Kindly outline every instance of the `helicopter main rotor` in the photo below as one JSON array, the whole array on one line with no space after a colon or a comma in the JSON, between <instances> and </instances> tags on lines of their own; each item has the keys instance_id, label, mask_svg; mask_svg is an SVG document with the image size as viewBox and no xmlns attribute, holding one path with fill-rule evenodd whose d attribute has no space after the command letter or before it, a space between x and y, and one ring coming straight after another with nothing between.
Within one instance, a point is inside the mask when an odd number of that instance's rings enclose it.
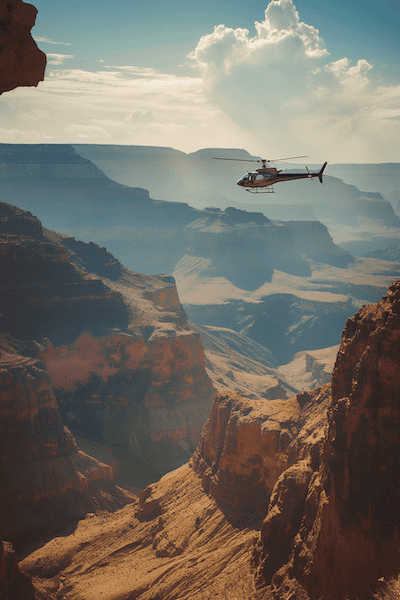
<instances>
[{"instance_id":1,"label":"helicopter main rotor","mask_svg":"<svg viewBox=\"0 0 400 600\"><path fill-rule=\"evenodd\" d=\"M262 168L267 168L267 163L277 162L281 162L286 160L290 160L307 157L305 154L304 156L288 157L277 159L247 159L225 158L221 158L213 157L214 160L220 160L244 162L255 162L262 163Z\"/></svg>"}]
</instances>

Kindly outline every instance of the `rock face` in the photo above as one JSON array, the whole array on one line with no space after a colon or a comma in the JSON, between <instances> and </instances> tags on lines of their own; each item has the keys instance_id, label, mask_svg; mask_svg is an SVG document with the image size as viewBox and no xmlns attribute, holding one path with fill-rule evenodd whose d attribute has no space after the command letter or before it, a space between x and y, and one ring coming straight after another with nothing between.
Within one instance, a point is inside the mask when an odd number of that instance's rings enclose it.
<instances>
[{"instance_id":1,"label":"rock face","mask_svg":"<svg viewBox=\"0 0 400 600\"><path fill-rule=\"evenodd\" d=\"M218 394L192 461L144 490L135 506L125 508L104 524L100 519L82 521L74 534L53 540L26 558L22 565L48 593L48 598L57 598L60 582L68 582L63 589L67 598L83 597L94 600L102 590L105 600L132 596L140 600L152 600L158 596L170 600L237 595L244 598L321 600L370 599L379 579L391 577L400 571L398 528L400 524L399 497L399 399L400 281L397 281L378 304L363 308L346 324L331 383L288 400L255 401L232 394ZM250 583L255 574L257 590Z\"/></svg>"},{"instance_id":2,"label":"rock face","mask_svg":"<svg viewBox=\"0 0 400 600\"><path fill-rule=\"evenodd\" d=\"M34 589L30 578L19 570L16 554L13 548L8 542L3 542L0 538L0 597L4 600L34 600Z\"/></svg>"},{"instance_id":3,"label":"rock face","mask_svg":"<svg viewBox=\"0 0 400 600\"><path fill-rule=\"evenodd\" d=\"M73 343L56 347L48 343L42 356L55 387L60 408L64 421L71 426L132 455L132 460L142 459L158 474L168 471L188 459L196 446L202 426L208 417L212 402L213 390L205 372L203 348L198 334L184 328L177 330L175 325L169 323L164 327L158 327L153 323L143 324L144 336L128 332L114 332L98 337L83 332Z\"/></svg>"},{"instance_id":4,"label":"rock face","mask_svg":"<svg viewBox=\"0 0 400 600\"><path fill-rule=\"evenodd\" d=\"M60 582L66 598L97 599L100 592L105 600L130 597L140 600L163 598L167 600L188 600L192 598L255 598L251 561L254 545L259 534L260 518L265 515L269 493L281 472L323 439L329 386L325 386L301 407L296 399L259 402L244 399L235 394L218 395L209 421L203 431L200 443L193 460L145 489L134 506L128 506L105 519L98 517L81 521L72 535L61 536L33 552L22 561L22 568L35 579L35 585L46 591L48 600L56 600Z\"/></svg>"},{"instance_id":5,"label":"rock face","mask_svg":"<svg viewBox=\"0 0 400 600\"><path fill-rule=\"evenodd\" d=\"M388 578L398 573L400 568L398 530L400 521L399 502L399 424L398 391L400 383L399 354L400 326L400 280L390 287L388 292L378 304L363 308L346 324L332 379L332 402L329 414L329 430L318 460L308 472L309 484L304 480L305 472L294 478L295 493L290 494L287 481L279 480L271 499L268 514L264 522L261 549L261 561L264 579L273 598L292 597L339 599L367 598L381 577ZM286 532L286 556L278 562L273 550L276 546L273 524L279 525L287 511L297 515ZM296 506L290 509L290 504L296 496Z\"/></svg>"},{"instance_id":6,"label":"rock face","mask_svg":"<svg viewBox=\"0 0 400 600\"><path fill-rule=\"evenodd\" d=\"M193 467L201 477L204 489L238 518L240 516L248 522L262 518L267 512L269 497L279 476L296 460L300 457L311 432L315 432L313 443L320 442L326 422L326 410L329 397L329 386L325 386L310 395L307 402L300 402L296 397L286 400L272 400L266 401L246 400L238 395L232 394L216 396L211 415L203 430L201 439L192 460Z\"/></svg>"},{"instance_id":7,"label":"rock face","mask_svg":"<svg viewBox=\"0 0 400 600\"><path fill-rule=\"evenodd\" d=\"M75 518L82 518L88 510L93 510L99 506L114 508L123 506L130 498L110 483L114 475L112 467L99 462L79 450L70 432L62 424L50 378L42 362L29 356L35 348L2 335L0 351L0 390L1 394L0 415L0 477L1 481L0 500L1 507L0 530L4 538L19 544Z\"/></svg>"},{"instance_id":8,"label":"rock face","mask_svg":"<svg viewBox=\"0 0 400 600\"><path fill-rule=\"evenodd\" d=\"M46 62L46 55L39 50L30 33L31 29L34 25L38 11L35 7L20 0L0 0L0 94L20 86L37 86L39 82L43 81Z\"/></svg>"},{"instance_id":9,"label":"rock face","mask_svg":"<svg viewBox=\"0 0 400 600\"><path fill-rule=\"evenodd\" d=\"M186 461L195 449L201 429L208 417L214 392L204 366L204 353L199 334L190 329L186 315L180 304L173 278L169 276L146 276L129 272L105 249L42 229L39 222L31 215L3 203L0 214L3 230L13 233L0 233L0 256L3 279L0 295L0 326L3 332L24 340L45 340L38 353L50 374L64 422L71 426L145 462L153 478ZM17 233L19 222L24 235Z\"/></svg>"},{"instance_id":10,"label":"rock face","mask_svg":"<svg viewBox=\"0 0 400 600\"><path fill-rule=\"evenodd\" d=\"M238 288L246 290L255 290L271 279L275 269L300 276L307 276L311 274L309 259L343 267L353 261L352 257L334 244L325 226L318 222L287 222L273 223L260 213L250 213L229 207L223 212L215 212L207 211L197 219L185 227L187 247L183 261L188 257L203 258L204 265L199 275L204 278L217 277L224 277ZM180 268L179 262L175 267L178 272Z\"/></svg>"}]
</instances>

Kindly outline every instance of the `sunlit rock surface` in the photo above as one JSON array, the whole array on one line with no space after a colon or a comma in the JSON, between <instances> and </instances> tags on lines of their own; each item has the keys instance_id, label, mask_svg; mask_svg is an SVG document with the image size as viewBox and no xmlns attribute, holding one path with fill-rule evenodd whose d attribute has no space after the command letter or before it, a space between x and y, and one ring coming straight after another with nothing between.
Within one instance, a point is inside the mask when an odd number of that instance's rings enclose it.
<instances>
[{"instance_id":1,"label":"sunlit rock surface","mask_svg":"<svg viewBox=\"0 0 400 600\"><path fill-rule=\"evenodd\" d=\"M282 471L323 437L328 393L325 388L302 409L297 400L256 402L244 399L235 394L219 395L216 399L211 417L203 431L201 441L192 461L167 475L144 490L135 505L126 507L106 519L100 516L82 521L71 535L62 536L29 553L22 562L22 568L34 578L35 586L54 600L61 580L66 598L97 599L100 591L105 600L114 600L131 597L141 600L160 598L171 600L198 598L231 597L252 598L255 591L252 562L253 550L272 487Z\"/></svg>"},{"instance_id":2,"label":"sunlit rock surface","mask_svg":"<svg viewBox=\"0 0 400 600\"><path fill-rule=\"evenodd\" d=\"M296 397L286 400L274 400L264 401L246 400L237 394L217 395L210 418L203 430L201 439L192 460L193 466L202 478L204 489L221 504L237 514L243 513L243 518L257 520L267 512L269 497L278 478L300 454L311 429L319 435L325 426L328 392L324 387L323 392L315 393L312 400L302 407Z\"/></svg>"},{"instance_id":3,"label":"sunlit rock surface","mask_svg":"<svg viewBox=\"0 0 400 600\"><path fill-rule=\"evenodd\" d=\"M20 86L37 86L39 82L43 81L46 62L46 56L37 46L31 35L31 29L35 24L37 9L32 5L19 0L0 0L0 94Z\"/></svg>"},{"instance_id":4,"label":"sunlit rock surface","mask_svg":"<svg viewBox=\"0 0 400 600\"><path fill-rule=\"evenodd\" d=\"M86 244L41 228L39 221L30 214L5 204L0 204L0 261L4 277L0 295L0 329L18 339L39 340L41 344L38 354L46 366L54 387L64 424L114 447L120 454L133 456L147 465L149 480L153 479L188 460L195 448L203 425L208 418L214 392L204 366L204 353L199 334L191 329L185 313L180 304L174 280L169 275L149 276L132 273L126 269L105 249L93 244Z\"/></svg>"},{"instance_id":5,"label":"sunlit rock surface","mask_svg":"<svg viewBox=\"0 0 400 600\"><path fill-rule=\"evenodd\" d=\"M346 325L331 383L287 400L255 401L232 394L218 394L192 461L144 490L137 504L123 508L106 522L98 517L81 522L73 534L54 540L30 553L21 564L35 579L35 584L54 600L61 580L66 598L96 599L100 589L107 600L132 596L140 600L233 597L269 600L353 600L370 598L380 579L391 577L399 572L399 479L398 398L399 380L400 282L395 283L380 303L361 309Z\"/></svg>"},{"instance_id":6,"label":"sunlit rock surface","mask_svg":"<svg viewBox=\"0 0 400 600\"><path fill-rule=\"evenodd\" d=\"M271 498L268 514L264 522L261 549L261 561L263 576L272 598L301 597L312 599L348 599L367 598L380 578L390 578L400 570L398 529L400 521L399 502L400 493L399 476L399 426L398 391L400 383L399 352L400 328L400 281L390 286L388 292L378 304L362 308L346 325L332 378L332 402L329 412L329 429L319 459L309 475L309 485L305 485L304 479L295 478L298 501L295 509L297 517L292 521L285 540L286 554L277 560L275 551L276 543L271 528L289 508L290 494L282 495L288 488L284 481L279 482Z\"/></svg>"}]
</instances>

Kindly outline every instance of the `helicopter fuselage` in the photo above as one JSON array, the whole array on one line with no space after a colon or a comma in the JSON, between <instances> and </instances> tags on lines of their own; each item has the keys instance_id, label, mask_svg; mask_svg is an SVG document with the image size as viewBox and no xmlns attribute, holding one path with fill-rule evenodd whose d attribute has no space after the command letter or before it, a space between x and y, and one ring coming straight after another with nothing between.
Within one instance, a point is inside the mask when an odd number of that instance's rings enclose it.
<instances>
[{"instance_id":1,"label":"helicopter fuselage","mask_svg":"<svg viewBox=\"0 0 400 600\"><path fill-rule=\"evenodd\" d=\"M240 179L237 183L238 186L245 188L248 192L255 188L264 188L282 181L286 181L318 177L322 184L322 175L327 163L324 164L320 171L315 173L310 173L307 169L307 173L298 173L282 172L273 167L263 167L253 172L249 172Z\"/></svg>"}]
</instances>

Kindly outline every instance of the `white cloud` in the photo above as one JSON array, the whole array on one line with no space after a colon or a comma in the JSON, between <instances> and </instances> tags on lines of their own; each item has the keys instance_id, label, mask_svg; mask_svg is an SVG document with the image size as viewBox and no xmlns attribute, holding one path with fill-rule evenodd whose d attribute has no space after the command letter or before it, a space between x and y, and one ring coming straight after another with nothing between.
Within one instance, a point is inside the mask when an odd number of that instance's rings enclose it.
<instances>
[{"instance_id":1,"label":"white cloud","mask_svg":"<svg viewBox=\"0 0 400 600\"><path fill-rule=\"evenodd\" d=\"M214 104L224 110L240 126L249 130L264 146L268 159L278 155L307 153L317 158L340 161L387 160L398 147L399 123L393 121L399 104L398 88L374 88L369 77L369 72L374 66L362 58L353 66L346 57L336 61L328 62L329 53L317 29L301 21L292 0L272 0L266 9L264 21L255 23L256 36L250 37L248 29L232 29L222 25L215 27L213 33L203 36L190 56L200 69L206 95ZM392 128L387 127L390 118Z\"/></svg>"},{"instance_id":2,"label":"white cloud","mask_svg":"<svg viewBox=\"0 0 400 600\"><path fill-rule=\"evenodd\" d=\"M52 140L52 136L42 134L35 130L23 130L16 128L10 129L4 128L0 128L0 138L2 143L37 143L44 142Z\"/></svg>"},{"instance_id":3,"label":"white cloud","mask_svg":"<svg viewBox=\"0 0 400 600\"><path fill-rule=\"evenodd\" d=\"M207 101L202 90L201 77L184 77L161 73L149 68L139 68L134 66L104 67L95 72L78 69L55 69L49 72L44 82L36 88L15 89L7 95L7 101L12 110L8 116L7 127L23 129L22 123L29 130L32 123L39 119L44 106L46 112L41 121L42 135L52 135L57 142L71 143L84 138L87 142L102 143L172 146L187 152L194 151L201 147L247 146L251 148L252 138L241 130L221 111Z\"/></svg>"},{"instance_id":4,"label":"white cloud","mask_svg":"<svg viewBox=\"0 0 400 600\"><path fill-rule=\"evenodd\" d=\"M65 54L52 53L48 53L47 56L48 60L48 64L57 65L63 65L65 61L65 60L70 59L75 57L73 55Z\"/></svg>"},{"instance_id":5,"label":"white cloud","mask_svg":"<svg viewBox=\"0 0 400 600\"><path fill-rule=\"evenodd\" d=\"M99 138L106 138L110 137L107 133L105 129L97 125L72 124L64 128L66 132L74 134L78 139L86 138L84 139L90 139L94 137Z\"/></svg>"},{"instance_id":6,"label":"white cloud","mask_svg":"<svg viewBox=\"0 0 400 600\"><path fill-rule=\"evenodd\" d=\"M36 42L47 43L54 45L62 45L69 46L73 44L71 43L55 41L54 41L50 39L45 36L32 36L33 38Z\"/></svg>"}]
</instances>

